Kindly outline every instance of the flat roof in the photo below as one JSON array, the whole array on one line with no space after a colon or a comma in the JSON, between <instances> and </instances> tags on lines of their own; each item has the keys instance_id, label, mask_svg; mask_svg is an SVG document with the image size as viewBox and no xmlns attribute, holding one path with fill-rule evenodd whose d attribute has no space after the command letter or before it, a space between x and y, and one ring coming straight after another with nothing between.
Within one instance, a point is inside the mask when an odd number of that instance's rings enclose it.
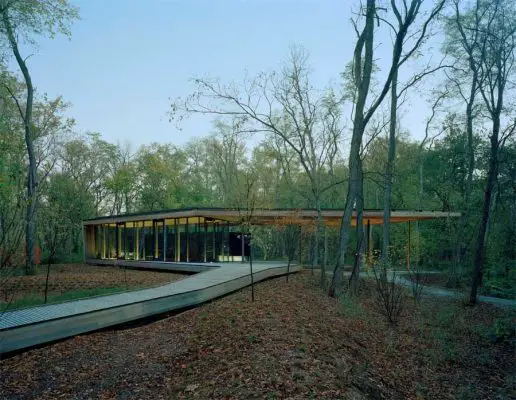
<instances>
[{"instance_id":1,"label":"flat roof","mask_svg":"<svg viewBox=\"0 0 516 400\"><path fill-rule=\"evenodd\" d=\"M150 220L157 220L174 218L201 217L232 222L238 224L247 214L246 210L226 208L201 208L186 208L127 214L100 217L84 220L83 225L92 225ZM310 224L317 216L317 211L313 209L288 208L276 209L261 209L253 209L249 214L251 218L251 223L258 225L271 225L280 224L282 220L291 219L294 224ZM454 217L460 217L460 212L392 210L390 219L393 223ZM322 214L325 224L335 226L340 225L344 209L323 209ZM375 209L365 209L364 214L364 223L368 222L373 225L383 224L383 210ZM352 224L356 225L356 211L353 211Z\"/></svg>"}]
</instances>

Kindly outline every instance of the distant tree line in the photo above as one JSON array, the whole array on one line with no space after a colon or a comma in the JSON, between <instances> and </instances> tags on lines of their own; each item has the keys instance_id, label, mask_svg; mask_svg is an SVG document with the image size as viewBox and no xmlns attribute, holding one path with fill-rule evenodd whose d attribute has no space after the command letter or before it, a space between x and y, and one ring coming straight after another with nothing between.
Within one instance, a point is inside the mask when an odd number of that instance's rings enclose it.
<instances>
[{"instance_id":1,"label":"distant tree line","mask_svg":"<svg viewBox=\"0 0 516 400\"><path fill-rule=\"evenodd\" d=\"M8 70L6 56L0 71L0 266L25 265L27 273L34 273L34 247L63 261L82 257L81 220L95 216L195 206L241 207L242 198L252 194L255 207L314 208L318 213L316 224L303 230L258 228L253 232L256 255L263 258L284 257L293 261L293 246L282 246L278 235L302 235L304 263L321 267L321 283L334 296L342 289L342 266L352 264L351 289L356 290L365 251L364 208L383 209L386 223L373 231L373 244L381 253L380 264L392 268L404 260L408 244L406 224L388 224L391 209L462 211L461 219L417 223L411 236L412 263L429 268L446 268L452 286L468 280L473 303L485 277L510 280L516 263L516 165L514 63L516 43L516 26L513 1L450 1L394 0L385 4L370 0L355 4L352 26L356 34L354 51L337 84L314 88L309 57L301 47L291 48L290 57L279 70L262 73L241 82L222 82L216 78L194 79L195 89L191 96L173 102L169 117L175 123L199 113L213 116L212 131L181 146L168 143L153 143L135 148L129 143L109 143L98 133L76 134L73 120L64 115L68 105L61 97L51 99L39 93L33 85L27 60L20 53L17 40L24 38L33 44L39 34L69 33L69 26L79 12L65 1L0 1L2 20L0 32L9 56L17 62L19 71ZM410 111L410 96L427 96L429 108L424 132L412 132L403 123L402 113ZM325 208L344 209L341 229L325 230L320 211ZM392 56L384 69L376 65L378 46L386 46ZM350 216L356 210L358 225L352 228ZM330 283L326 282L326 266L334 271ZM435 47L435 36L443 37L441 49Z\"/></svg>"}]
</instances>

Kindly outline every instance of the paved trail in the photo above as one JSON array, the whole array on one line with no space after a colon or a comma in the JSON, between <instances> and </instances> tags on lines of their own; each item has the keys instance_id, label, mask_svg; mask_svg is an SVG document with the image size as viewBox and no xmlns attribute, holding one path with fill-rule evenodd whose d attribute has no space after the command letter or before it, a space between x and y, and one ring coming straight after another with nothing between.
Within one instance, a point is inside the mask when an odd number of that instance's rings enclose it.
<instances>
[{"instance_id":1,"label":"paved trail","mask_svg":"<svg viewBox=\"0 0 516 400\"><path fill-rule=\"evenodd\" d=\"M428 285L424 285L422 296L432 296L447 297L457 299L464 298L465 294L462 292ZM502 307L511 308L516 308L516 300L506 299L488 296L478 296L478 301L487 303ZM408 287L412 287L412 282L405 278L398 275L406 274L406 271L396 271L396 279L398 284ZM369 272L361 272L360 276L374 278L373 274ZM438 273L433 271L422 271L421 273L429 274ZM388 277L391 282L393 277L393 276L392 271ZM344 272L344 276L351 276L350 272Z\"/></svg>"}]
</instances>

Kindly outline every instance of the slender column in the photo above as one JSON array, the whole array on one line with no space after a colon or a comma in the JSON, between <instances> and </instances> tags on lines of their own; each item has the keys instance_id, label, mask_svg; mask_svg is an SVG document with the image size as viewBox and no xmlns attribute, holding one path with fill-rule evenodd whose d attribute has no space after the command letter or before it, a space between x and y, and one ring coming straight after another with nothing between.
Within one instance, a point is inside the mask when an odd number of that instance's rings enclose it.
<instances>
[{"instance_id":1,"label":"slender column","mask_svg":"<svg viewBox=\"0 0 516 400\"><path fill-rule=\"evenodd\" d=\"M158 239L158 221L153 221L154 248L154 259L158 259L159 237Z\"/></svg>"},{"instance_id":2,"label":"slender column","mask_svg":"<svg viewBox=\"0 0 516 400\"><path fill-rule=\"evenodd\" d=\"M203 244L204 262L207 262L207 224L208 223L204 222L204 237Z\"/></svg>"},{"instance_id":3,"label":"slender column","mask_svg":"<svg viewBox=\"0 0 516 400\"><path fill-rule=\"evenodd\" d=\"M180 230L179 219L176 218L175 220L176 244L176 252L175 256L176 262L180 262L180 254L181 250L180 245Z\"/></svg>"},{"instance_id":4,"label":"slender column","mask_svg":"<svg viewBox=\"0 0 516 400\"><path fill-rule=\"evenodd\" d=\"M407 256L407 269L410 270L410 266L411 260L410 261L411 253L411 221L408 221L408 237Z\"/></svg>"},{"instance_id":5,"label":"slender column","mask_svg":"<svg viewBox=\"0 0 516 400\"><path fill-rule=\"evenodd\" d=\"M197 252L196 256L197 260L200 260L201 258L201 252L202 250L200 245L201 237L201 227L200 218L197 223L196 238L196 242Z\"/></svg>"},{"instance_id":6,"label":"slender column","mask_svg":"<svg viewBox=\"0 0 516 400\"><path fill-rule=\"evenodd\" d=\"M102 225L102 257L100 257L104 259L107 258L106 255L106 225Z\"/></svg>"},{"instance_id":7,"label":"slender column","mask_svg":"<svg viewBox=\"0 0 516 400\"><path fill-rule=\"evenodd\" d=\"M83 260L86 261L87 257L87 237L86 239L87 233L87 226L83 225L82 233L83 233L82 237L83 241Z\"/></svg>"},{"instance_id":8,"label":"slender column","mask_svg":"<svg viewBox=\"0 0 516 400\"><path fill-rule=\"evenodd\" d=\"M299 236L299 261L300 267L302 264L302 225L300 225Z\"/></svg>"},{"instance_id":9,"label":"slender column","mask_svg":"<svg viewBox=\"0 0 516 400\"><path fill-rule=\"evenodd\" d=\"M115 228L116 234L116 238L115 243L116 253L115 255L117 259L119 258L120 250L120 231L119 226L117 223Z\"/></svg>"},{"instance_id":10,"label":"slender column","mask_svg":"<svg viewBox=\"0 0 516 400\"><path fill-rule=\"evenodd\" d=\"M368 258L367 262L369 266L371 266L372 258L372 231L371 227L370 220L367 220L367 250Z\"/></svg>"},{"instance_id":11,"label":"slender column","mask_svg":"<svg viewBox=\"0 0 516 400\"><path fill-rule=\"evenodd\" d=\"M221 228L222 232L221 239L222 260L222 261L226 261L226 257L225 240L225 229L226 225L222 223Z\"/></svg>"},{"instance_id":12,"label":"slender column","mask_svg":"<svg viewBox=\"0 0 516 400\"><path fill-rule=\"evenodd\" d=\"M127 225L124 221L123 228L123 233L121 234L122 242L123 258L126 259L127 259Z\"/></svg>"},{"instance_id":13,"label":"slender column","mask_svg":"<svg viewBox=\"0 0 516 400\"><path fill-rule=\"evenodd\" d=\"M146 258L146 234L145 221L143 221L142 224L142 245L143 243L142 259L145 260Z\"/></svg>"},{"instance_id":14,"label":"slender column","mask_svg":"<svg viewBox=\"0 0 516 400\"><path fill-rule=\"evenodd\" d=\"M216 229L217 225L214 221L213 225L212 234L212 245L213 243L212 249L214 263L215 262L217 261L216 248Z\"/></svg>"},{"instance_id":15,"label":"slender column","mask_svg":"<svg viewBox=\"0 0 516 400\"><path fill-rule=\"evenodd\" d=\"M186 218L185 232L186 244L186 262L189 262L189 224L189 218Z\"/></svg>"},{"instance_id":16,"label":"slender column","mask_svg":"<svg viewBox=\"0 0 516 400\"><path fill-rule=\"evenodd\" d=\"M140 246L139 248L140 240L140 231L139 222L135 222L134 224L135 228L135 260L139 260L139 252Z\"/></svg>"},{"instance_id":17,"label":"slender column","mask_svg":"<svg viewBox=\"0 0 516 400\"><path fill-rule=\"evenodd\" d=\"M226 240L228 252L228 261L233 260L229 258L232 256L230 254L230 248L229 244L230 238L230 224L228 220L227 225L227 240Z\"/></svg>"},{"instance_id":18,"label":"slender column","mask_svg":"<svg viewBox=\"0 0 516 400\"><path fill-rule=\"evenodd\" d=\"M167 230L166 221L167 220L163 219L163 261L166 261L167 245Z\"/></svg>"},{"instance_id":19,"label":"slender column","mask_svg":"<svg viewBox=\"0 0 516 400\"><path fill-rule=\"evenodd\" d=\"M243 228L241 231L241 259L242 263L244 261L245 253L244 233L244 232Z\"/></svg>"},{"instance_id":20,"label":"slender column","mask_svg":"<svg viewBox=\"0 0 516 400\"><path fill-rule=\"evenodd\" d=\"M325 271L327 266L328 252L328 230L326 224L324 227L324 248L323 265Z\"/></svg>"}]
</instances>

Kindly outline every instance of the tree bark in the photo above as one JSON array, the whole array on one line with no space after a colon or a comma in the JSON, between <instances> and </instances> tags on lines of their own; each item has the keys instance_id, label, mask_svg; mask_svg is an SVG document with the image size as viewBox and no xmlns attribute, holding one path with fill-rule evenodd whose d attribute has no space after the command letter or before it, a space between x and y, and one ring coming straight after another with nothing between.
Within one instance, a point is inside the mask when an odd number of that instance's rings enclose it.
<instances>
[{"instance_id":1,"label":"tree bark","mask_svg":"<svg viewBox=\"0 0 516 400\"><path fill-rule=\"evenodd\" d=\"M317 210L317 223L316 232L317 232L315 245L316 249L315 252L316 261L319 262L317 257L318 253L318 249L320 241L320 237L323 232L323 225L324 225L322 216L322 212L321 207L318 201ZM320 285L324 288L326 284L326 275L324 259L320 267Z\"/></svg>"},{"instance_id":2,"label":"tree bark","mask_svg":"<svg viewBox=\"0 0 516 400\"><path fill-rule=\"evenodd\" d=\"M364 252L364 236L363 217L364 207L363 184L363 174L360 160L359 185L357 185L356 208L356 226L357 240L354 265L349 282L351 292L353 295L357 295L359 290L359 280L361 268L362 256Z\"/></svg>"},{"instance_id":3,"label":"tree bark","mask_svg":"<svg viewBox=\"0 0 516 400\"><path fill-rule=\"evenodd\" d=\"M353 124L353 131L350 149L348 191L346 197L345 209L342 217L338 250L339 252L328 294L333 297L336 297L342 281L342 269L348 244L354 204L357 194L357 188L360 183L360 179L362 168L360 157L360 153L363 135L365 129L364 110L369 88L372 70L373 47L374 31L374 18L376 11L375 0L367 0L366 21L364 29L360 35L356 44L354 54L354 73L355 85L357 89L357 101ZM362 56L362 52L365 48L364 56Z\"/></svg>"},{"instance_id":4,"label":"tree bark","mask_svg":"<svg viewBox=\"0 0 516 400\"><path fill-rule=\"evenodd\" d=\"M491 208L492 193L496 182L498 171L499 134L500 130L500 115L493 115L493 130L490 139L490 153L489 166L486 187L485 187L481 221L477 239L474 262L474 266L472 283L470 295L470 303L475 304L477 300L478 288L482 285L486 231Z\"/></svg>"},{"instance_id":5,"label":"tree bark","mask_svg":"<svg viewBox=\"0 0 516 400\"><path fill-rule=\"evenodd\" d=\"M34 147L34 139L32 129L33 96L34 92L33 86L30 74L26 64L19 51L18 44L15 37L9 17L7 8L2 14L4 24L10 45L25 81L27 93L25 111L23 115L24 131L29 164L28 168L27 191L26 226L26 273L31 274L35 273L34 262L35 232L35 224L34 217L36 209L37 166Z\"/></svg>"},{"instance_id":6,"label":"tree bark","mask_svg":"<svg viewBox=\"0 0 516 400\"><path fill-rule=\"evenodd\" d=\"M462 267L463 257L465 253L465 236L466 229L469 219L469 212L471 195L472 191L473 173L475 166L475 159L473 139L473 110L477 89L478 73L473 68L473 79L470 89L470 93L466 107L466 128L467 150L468 167L465 191L463 197L462 213L460 218L455 253L455 260L452 274L453 284L456 284L459 277L462 273Z\"/></svg>"},{"instance_id":7,"label":"tree bark","mask_svg":"<svg viewBox=\"0 0 516 400\"><path fill-rule=\"evenodd\" d=\"M391 96L390 119L389 130L388 155L385 172L384 193L383 229L382 252L382 262L387 265L389 258L390 236L390 224L391 210L392 194L393 176L396 152L396 134L397 112L397 101L398 95L397 90L398 70L396 67L393 72L393 76L391 84Z\"/></svg>"}]
</instances>

